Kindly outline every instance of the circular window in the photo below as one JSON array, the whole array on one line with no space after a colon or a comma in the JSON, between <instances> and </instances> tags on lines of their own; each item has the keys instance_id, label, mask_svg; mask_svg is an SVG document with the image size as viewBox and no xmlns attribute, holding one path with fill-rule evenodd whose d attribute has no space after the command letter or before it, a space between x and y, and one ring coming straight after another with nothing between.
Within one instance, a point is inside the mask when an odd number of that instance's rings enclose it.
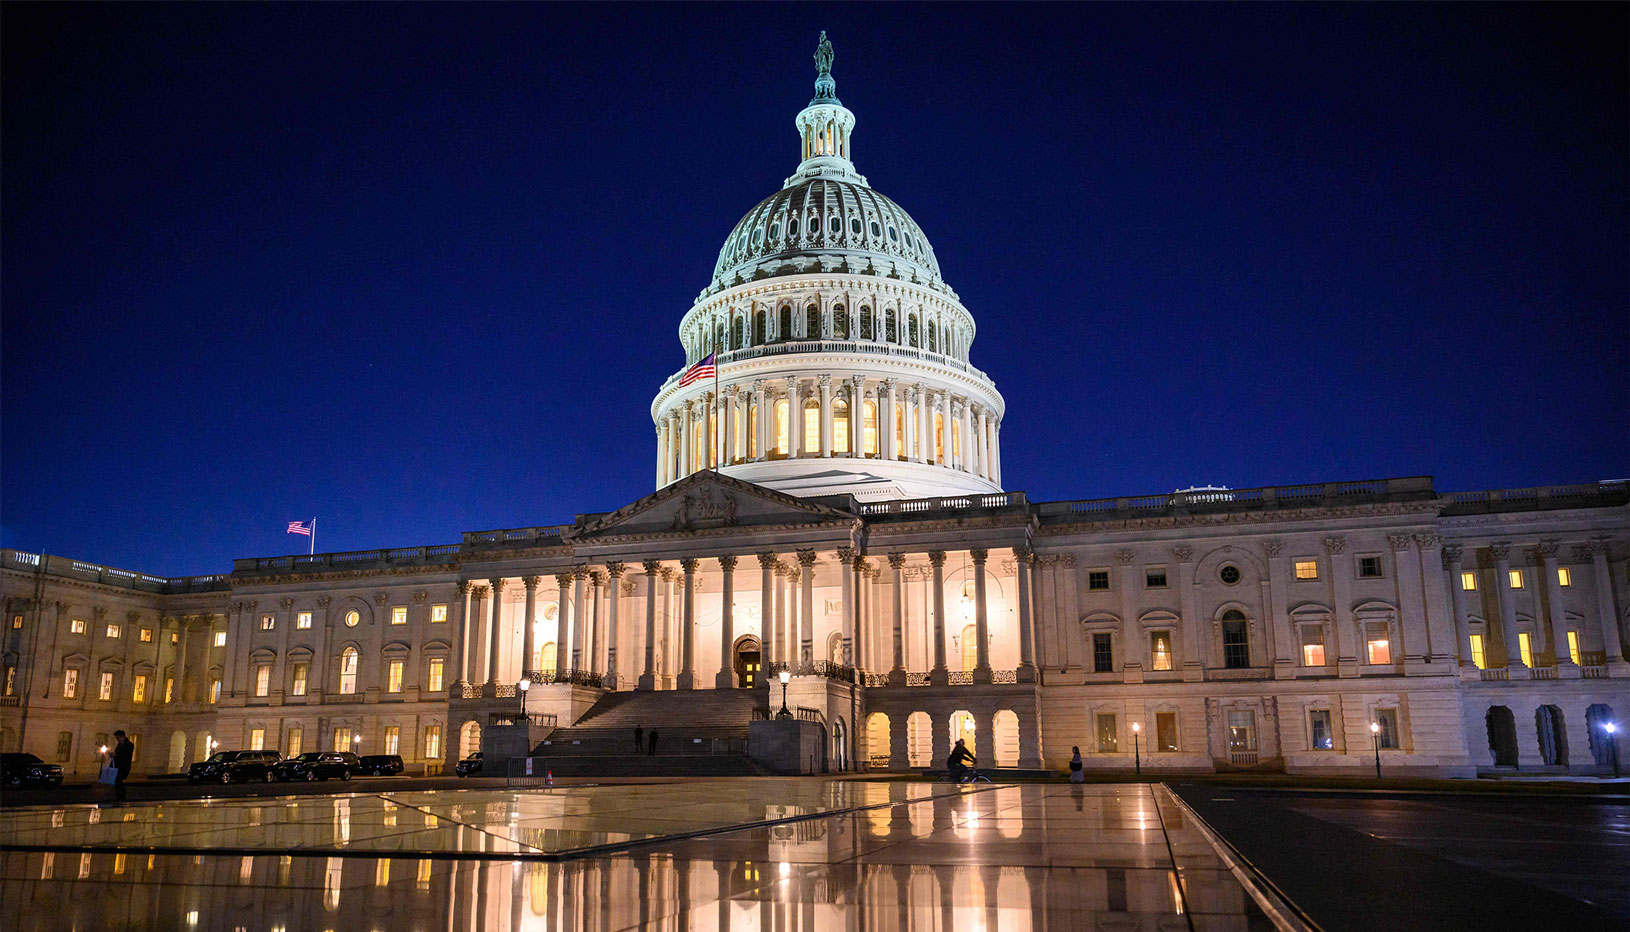
<instances>
[{"instance_id":1,"label":"circular window","mask_svg":"<svg viewBox=\"0 0 1630 932\"><path fill-rule=\"evenodd\" d=\"M788 237L797 237L799 225L797 220L794 218L788 220Z\"/></svg>"},{"instance_id":2,"label":"circular window","mask_svg":"<svg viewBox=\"0 0 1630 932\"><path fill-rule=\"evenodd\" d=\"M873 237L881 236L881 226L875 221L870 222L870 232Z\"/></svg>"},{"instance_id":3,"label":"circular window","mask_svg":"<svg viewBox=\"0 0 1630 932\"><path fill-rule=\"evenodd\" d=\"M344 617L344 624L348 627L353 627L357 626L360 620L360 616L359 612L355 610L350 610Z\"/></svg>"},{"instance_id":4,"label":"circular window","mask_svg":"<svg viewBox=\"0 0 1630 932\"><path fill-rule=\"evenodd\" d=\"M896 228L890 226L888 230L889 237L891 241L898 242L898 234Z\"/></svg>"},{"instance_id":5,"label":"circular window","mask_svg":"<svg viewBox=\"0 0 1630 932\"><path fill-rule=\"evenodd\" d=\"M1230 585L1238 583L1241 577L1240 571L1234 565L1224 565L1219 572L1219 577L1223 583Z\"/></svg>"},{"instance_id":6,"label":"circular window","mask_svg":"<svg viewBox=\"0 0 1630 932\"><path fill-rule=\"evenodd\" d=\"M555 621L558 617L558 603L550 602L543 607L543 619L547 621Z\"/></svg>"},{"instance_id":7,"label":"circular window","mask_svg":"<svg viewBox=\"0 0 1630 932\"><path fill-rule=\"evenodd\" d=\"M850 230L851 234L857 236L861 234L862 227L861 222L858 218L851 218L850 223Z\"/></svg>"}]
</instances>

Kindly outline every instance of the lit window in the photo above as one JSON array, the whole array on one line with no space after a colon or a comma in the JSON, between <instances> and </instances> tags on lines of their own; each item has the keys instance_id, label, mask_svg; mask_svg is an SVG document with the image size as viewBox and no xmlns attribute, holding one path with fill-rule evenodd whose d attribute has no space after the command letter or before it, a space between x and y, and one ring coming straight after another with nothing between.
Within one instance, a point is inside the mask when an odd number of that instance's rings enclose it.
<instances>
[{"instance_id":1,"label":"lit window","mask_svg":"<svg viewBox=\"0 0 1630 932\"><path fill-rule=\"evenodd\" d=\"M356 694L357 681L358 652L355 648L347 647L342 653L340 668L340 693L347 695Z\"/></svg>"},{"instance_id":2,"label":"lit window","mask_svg":"<svg viewBox=\"0 0 1630 932\"><path fill-rule=\"evenodd\" d=\"M174 681L173 677L166 677L164 683L164 694L163 701L166 703L172 702L173 694Z\"/></svg>"},{"instance_id":3,"label":"lit window","mask_svg":"<svg viewBox=\"0 0 1630 932\"><path fill-rule=\"evenodd\" d=\"M344 624L348 627L355 627L360 621L360 615L358 611L354 610L349 610L344 617Z\"/></svg>"},{"instance_id":4,"label":"lit window","mask_svg":"<svg viewBox=\"0 0 1630 932\"><path fill-rule=\"evenodd\" d=\"M788 402L784 398L776 402L774 409L775 430L772 453L776 455L786 456L790 449L790 431Z\"/></svg>"},{"instance_id":5,"label":"lit window","mask_svg":"<svg viewBox=\"0 0 1630 932\"><path fill-rule=\"evenodd\" d=\"M818 401L811 400L803 402L802 432L803 442L803 452L807 454L820 451L820 413Z\"/></svg>"},{"instance_id":6,"label":"lit window","mask_svg":"<svg viewBox=\"0 0 1630 932\"><path fill-rule=\"evenodd\" d=\"M1572 661L1575 665L1581 665L1579 639L1578 632L1574 630L1570 630L1566 632L1569 656Z\"/></svg>"},{"instance_id":7,"label":"lit window","mask_svg":"<svg viewBox=\"0 0 1630 932\"><path fill-rule=\"evenodd\" d=\"M945 461L944 438L944 416L940 413L935 413L932 419L933 462L942 465Z\"/></svg>"},{"instance_id":8,"label":"lit window","mask_svg":"<svg viewBox=\"0 0 1630 932\"><path fill-rule=\"evenodd\" d=\"M255 666L255 677L254 696L259 697L265 697L269 695L269 687L271 671L271 664L262 663Z\"/></svg>"},{"instance_id":9,"label":"lit window","mask_svg":"<svg viewBox=\"0 0 1630 932\"><path fill-rule=\"evenodd\" d=\"M265 728L252 728L250 734L249 745L249 749L257 751L264 749Z\"/></svg>"},{"instance_id":10,"label":"lit window","mask_svg":"<svg viewBox=\"0 0 1630 932\"><path fill-rule=\"evenodd\" d=\"M849 407L847 402L839 400L832 403L833 418L833 453L849 453Z\"/></svg>"},{"instance_id":11,"label":"lit window","mask_svg":"<svg viewBox=\"0 0 1630 932\"><path fill-rule=\"evenodd\" d=\"M1178 750L1177 714L1173 712L1157 712L1155 716L1156 728L1156 750L1164 752L1174 752Z\"/></svg>"},{"instance_id":12,"label":"lit window","mask_svg":"<svg viewBox=\"0 0 1630 932\"><path fill-rule=\"evenodd\" d=\"M139 674L134 677L132 692L132 701L136 703L141 703L145 701L145 697L147 681L147 675Z\"/></svg>"},{"instance_id":13,"label":"lit window","mask_svg":"<svg viewBox=\"0 0 1630 932\"><path fill-rule=\"evenodd\" d=\"M1108 590L1110 586L1109 572L1106 570L1092 570L1088 572L1088 586L1089 590L1100 591Z\"/></svg>"},{"instance_id":14,"label":"lit window","mask_svg":"<svg viewBox=\"0 0 1630 932\"><path fill-rule=\"evenodd\" d=\"M110 639L117 639L121 637L121 626L117 624L107 624L105 631L105 636Z\"/></svg>"},{"instance_id":15,"label":"lit window","mask_svg":"<svg viewBox=\"0 0 1630 932\"><path fill-rule=\"evenodd\" d=\"M340 751L351 751L353 742L352 740L351 727L336 727L333 734L333 741L332 750L337 752Z\"/></svg>"},{"instance_id":16,"label":"lit window","mask_svg":"<svg viewBox=\"0 0 1630 932\"><path fill-rule=\"evenodd\" d=\"M1316 560L1299 560L1294 562L1294 578L1298 580L1314 580L1318 579L1318 565Z\"/></svg>"},{"instance_id":17,"label":"lit window","mask_svg":"<svg viewBox=\"0 0 1630 932\"><path fill-rule=\"evenodd\" d=\"M86 623L84 619L71 619L70 626L70 633L82 635L86 633Z\"/></svg>"},{"instance_id":18,"label":"lit window","mask_svg":"<svg viewBox=\"0 0 1630 932\"><path fill-rule=\"evenodd\" d=\"M1097 726L1097 741L1098 751L1102 753L1114 753L1117 749L1117 731L1116 714L1098 714L1096 718Z\"/></svg>"},{"instance_id":19,"label":"lit window","mask_svg":"<svg viewBox=\"0 0 1630 932\"><path fill-rule=\"evenodd\" d=\"M265 631L269 631L274 630L275 624L275 616L271 614L265 614L260 617L260 630Z\"/></svg>"},{"instance_id":20,"label":"lit window","mask_svg":"<svg viewBox=\"0 0 1630 932\"><path fill-rule=\"evenodd\" d=\"M441 756L440 742L441 738L441 727L437 725L430 725L425 728L424 757L428 759L434 759Z\"/></svg>"},{"instance_id":21,"label":"lit window","mask_svg":"<svg viewBox=\"0 0 1630 932\"><path fill-rule=\"evenodd\" d=\"M296 629L310 629L312 625L312 613L308 611L304 611L296 613Z\"/></svg>"},{"instance_id":22,"label":"lit window","mask_svg":"<svg viewBox=\"0 0 1630 932\"><path fill-rule=\"evenodd\" d=\"M427 681L427 689L432 692L443 690L443 677L444 661L439 658L434 658L429 661Z\"/></svg>"},{"instance_id":23,"label":"lit window","mask_svg":"<svg viewBox=\"0 0 1630 932\"><path fill-rule=\"evenodd\" d=\"M21 629L23 625L23 615L19 614L14 614L11 618L11 629L16 630Z\"/></svg>"},{"instance_id":24,"label":"lit window","mask_svg":"<svg viewBox=\"0 0 1630 932\"><path fill-rule=\"evenodd\" d=\"M1372 622L1366 624L1366 640L1369 664L1386 664L1391 663L1388 624L1384 622Z\"/></svg>"},{"instance_id":25,"label":"lit window","mask_svg":"<svg viewBox=\"0 0 1630 932\"><path fill-rule=\"evenodd\" d=\"M436 604L431 606L430 615L430 621L433 623L442 623L447 621L448 617L448 605L444 604Z\"/></svg>"},{"instance_id":26,"label":"lit window","mask_svg":"<svg viewBox=\"0 0 1630 932\"><path fill-rule=\"evenodd\" d=\"M63 692L63 698L68 699L76 698L79 678L79 670L73 668L69 668L64 671Z\"/></svg>"},{"instance_id":27,"label":"lit window","mask_svg":"<svg viewBox=\"0 0 1630 932\"><path fill-rule=\"evenodd\" d=\"M1486 663L1483 634L1472 634L1469 636L1472 661L1475 667L1479 669L1486 669Z\"/></svg>"},{"instance_id":28,"label":"lit window","mask_svg":"<svg viewBox=\"0 0 1630 932\"><path fill-rule=\"evenodd\" d=\"M392 608L391 621L391 625L405 625L407 622L407 608L404 606L397 606Z\"/></svg>"},{"instance_id":29,"label":"lit window","mask_svg":"<svg viewBox=\"0 0 1630 932\"><path fill-rule=\"evenodd\" d=\"M1157 589L1166 588L1168 584L1167 571L1165 567L1159 567L1146 569L1145 582L1146 588L1153 589Z\"/></svg>"},{"instance_id":30,"label":"lit window","mask_svg":"<svg viewBox=\"0 0 1630 932\"><path fill-rule=\"evenodd\" d=\"M0 695L9 696L15 695L16 666L6 666L4 676L3 690Z\"/></svg>"},{"instance_id":31,"label":"lit window","mask_svg":"<svg viewBox=\"0 0 1630 932\"><path fill-rule=\"evenodd\" d=\"M306 696L309 664L304 662L295 662L293 666L293 677L291 694L295 696Z\"/></svg>"},{"instance_id":32,"label":"lit window","mask_svg":"<svg viewBox=\"0 0 1630 932\"><path fill-rule=\"evenodd\" d=\"M1309 739L1311 749L1333 749L1333 734L1331 724L1331 711L1322 709L1310 710L1309 717Z\"/></svg>"},{"instance_id":33,"label":"lit window","mask_svg":"<svg viewBox=\"0 0 1630 932\"><path fill-rule=\"evenodd\" d=\"M1565 587L1571 586L1571 573L1569 568L1565 567L1559 567L1557 571L1558 581L1560 586Z\"/></svg>"},{"instance_id":34,"label":"lit window","mask_svg":"<svg viewBox=\"0 0 1630 932\"><path fill-rule=\"evenodd\" d=\"M1518 636L1521 662L1526 666L1533 667L1532 659L1531 638L1529 632L1520 632Z\"/></svg>"},{"instance_id":35,"label":"lit window","mask_svg":"<svg viewBox=\"0 0 1630 932\"><path fill-rule=\"evenodd\" d=\"M1230 752L1247 752L1257 750L1254 710L1230 710L1227 715L1228 731L1228 744Z\"/></svg>"},{"instance_id":36,"label":"lit window","mask_svg":"<svg viewBox=\"0 0 1630 932\"><path fill-rule=\"evenodd\" d=\"M1314 624L1300 626L1303 666L1314 667L1323 667L1326 662L1324 630L1323 625Z\"/></svg>"},{"instance_id":37,"label":"lit window","mask_svg":"<svg viewBox=\"0 0 1630 932\"><path fill-rule=\"evenodd\" d=\"M399 754L399 726L387 726L384 731L384 753L389 754Z\"/></svg>"},{"instance_id":38,"label":"lit window","mask_svg":"<svg viewBox=\"0 0 1630 932\"><path fill-rule=\"evenodd\" d=\"M171 645L179 643L179 632L172 631L169 635Z\"/></svg>"},{"instance_id":39,"label":"lit window","mask_svg":"<svg viewBox=\"0 0 1630 932\"><path fill-rule=\"evenodd\" d=\"M1364 556L1359 558L1358 565L1358 577L1363 578L1379 578L1383 576L1381 560L1380 556Z\"/></svg>"},{"instance_id":40,"label":"lit window","mask_svg":"<svg viewBox=\"0 0 1630 932\"><path fill-rule=\"evenodd\" d=\"M298 757L303 751L303 729L299 726L293 726L288 729L287 744L288 748L286 757Z\"/></svg>"},{"instance_id":41,"label":"lit window","mask_svg":"<svg viewBox=\"0 0 1630 932\"><path fill-rule=\"evenodd\" d=\"M1463 591L1475 591L1477 587L1477 580L1476 573L1472 571L1463 571L1461 574L1461 583Z\"/></svg>"},{"instance_id":42,"label":"lit window","mask_svg":"<svg viewBox=\"0 0 1630 932\"><path fill-rule=\"evenodd\" d=\"M402 691L402 685L404 662L400 660L390 660L388 670L387 692L398 693Z\"/></svg>"},{"instance_id":43,"label":"lit window","mask_svg":"<svg viewBox=\"0 0 1630 932\"><path fill-rule=\"evenodd\" d=\"M221 680L217 678L210 681L209 692L209 702L214 703L218 702L221 688Z\"/></svg>"},{"instance_id":44,"label":"lit window","mask_svg":"<svg viewBox=\"0 0 1630 932\"><path fill-rule=\"evenodd\" d=\"M1510 589L1521 589L1524 587L1523 582L1523 574L1521 570L1509 570L1508 576Z\"/></svg>"},{"instance_id":45,"label":"lit window","mask_svg":"<svg viewBox=\"0 0 1630 932\"><path fill-rule=\"evenodd\" d=\"M223 630L214 632L213 643L215 647L224 647L226 643L226 632Z\"/></svg>"},{"instance_id":46,"label":"lit window","mask_svg":"<svg viewBox=\"0 0 1630 932\"><path fill-rule=\"evenodd\" d=\"M100 701L110 701L113 697L113 673L109 672L101 672L99 679L99 684L98 697Z\"/></svg>"},{"instance_id":47,"label":"lit window","mask_svg":"<svg viewBox=\"0 0 1630 932\"><path fill-rule=\"evenodd\" d=\"M1155 631L1150 634L1151 669L1155 671L1170 671L1172 667L1171 637L1169 631Z\"/></svg>"},{"instance_id":48,"label":"lit window","mask_svg":"<svg viewBox=\"0 0 1630 932\"><path fill-rule=\"evenodd\" d=\"M1112 673L1114 668L1113 660L1112 637L1111 633L1093 633L1092 639L1094 662L1094 673Z\"/></svg>"},{"instance_id":49,"label":"lit window","mask_svg":"<svg viewBox=\"0 0 1630 932\"><path fill-rule=\"evenodd\" d=\"M1375 721L1380 727L1376 737L1380 749L1395 749L1399 747L1399 740L1397 714L1396 709L1376 709L1375 714Z\"/></svg>"},{"instance_id":50,"label":"lit window","mask_svg":"<svg viewBox=\"0 0 1630 932\"><path fill-rule=\"evenodd\" d=\"M873 401L865 401L863 408L864 415L863 438L863 454L867 456L877 456L879 452L878 445L878 416L877 403Z\"/></svg>"},{"instance_id":51,"label":"lit window","mask_svg":"<svg viewBox=\"0 0 1630 932\"><path fill-rule=\"evenodd\" d=\"M150 643L153 639L153 629L144 627L139 630L139 642L144 643Z\"/></svg>"}]
</instances>

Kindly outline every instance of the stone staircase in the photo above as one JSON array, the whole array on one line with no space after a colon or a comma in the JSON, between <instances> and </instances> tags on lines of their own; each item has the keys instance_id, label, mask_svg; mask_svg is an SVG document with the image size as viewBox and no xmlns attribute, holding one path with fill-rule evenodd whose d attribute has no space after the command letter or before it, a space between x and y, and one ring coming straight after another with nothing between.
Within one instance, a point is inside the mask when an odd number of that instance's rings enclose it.
<instances>
[{"instance_id":1,"label":"stone staircase","mask_svg":"<svg viewBox=\"0 0 1630 932\"><path fill-rule=\"evenodd\" d=\"M556 729L531 751L557 776L720 776L768 773L747 758L748 723L765 698L761 690L652 691L624 691L607 693L572 726ZM654 728L660 735L656 755L634 750L634 727L641 726L647 737Z\"/></svg>"}]
</instances>

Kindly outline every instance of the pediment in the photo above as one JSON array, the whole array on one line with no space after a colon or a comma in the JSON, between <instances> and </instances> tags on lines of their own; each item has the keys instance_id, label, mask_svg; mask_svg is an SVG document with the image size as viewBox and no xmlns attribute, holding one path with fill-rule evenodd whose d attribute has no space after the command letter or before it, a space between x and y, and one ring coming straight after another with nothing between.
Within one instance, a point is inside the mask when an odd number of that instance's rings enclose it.
<instances>
[{"instance_id":1,"label":"pediment","mask_svg":"<svg viewBox=\"0 0 1630 932\"><path fill-rule=\"evenodd\" d=\"M710 471L694 474L616 511L597 517L572 536L579 540L630 535L685 532L716 528L850 523L858 518L854 514Z\"/></svg>"}]
</instances>

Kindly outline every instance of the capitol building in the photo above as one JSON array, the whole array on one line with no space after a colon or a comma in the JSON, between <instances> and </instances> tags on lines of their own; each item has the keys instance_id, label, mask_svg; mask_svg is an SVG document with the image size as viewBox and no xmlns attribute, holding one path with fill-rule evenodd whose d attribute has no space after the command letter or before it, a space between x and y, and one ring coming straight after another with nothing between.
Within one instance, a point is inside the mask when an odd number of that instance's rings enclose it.
<instances>
[{"instance_id":1,"label":"capitol building","mask_svg":"<svg viewBox=\"0 0 1630 932\"><path fill-rule=\"evenodd\" d=\"M1197 489L1068 501L1032 502L1003 468L1002 428L1010 410L992 375L976 367L977 309L964 306L919 224L857 170L857 117L839 100L823 35L812 100L795 115L798 161L784 183L734 224L696 301L678 317L674 372L651 400L654 492L620 508L552 526L465 531L457 541L368 551L240 559L216 576L171 578L21 550L3 550L0 751L28 750L79 779L93 779L107 735L122 728L138 740L137 774L175 773L216 747L400 753L410 773L447 772L524 703L549 736L534 753L560 760L558 772L612 772L634 724L661 729L666 746L649 771L753 766L743 751L750 722L783 708L821 730L804 769L909 771L941 765L955 739L966 739L984 767L1062 770L1077 746L1089 770L1163 773L1239 770L1342 774L1468 775L1509 770L1590 773L1610 769L1606 724L1630 712L1630 485L1618 483L1453 493L1420 476L1249 489Z\"/></svg>"}]
</instances>

